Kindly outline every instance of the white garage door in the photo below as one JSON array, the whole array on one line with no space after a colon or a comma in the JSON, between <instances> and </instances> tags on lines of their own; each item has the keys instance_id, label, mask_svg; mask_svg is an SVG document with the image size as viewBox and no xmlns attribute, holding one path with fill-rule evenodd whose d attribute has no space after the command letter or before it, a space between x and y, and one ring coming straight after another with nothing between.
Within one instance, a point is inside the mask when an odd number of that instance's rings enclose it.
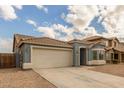
<instances>
[{"instance_id":1,"label":"white garage door","mask_svg":"<svg viewBox=\"0 0 124 93\"><path fill-rule=\"evenodd\" d=\"M73 64L72 59L72 50L66 49L65 50L61 49L57 49L51 48L52 49L48 48L32 48L31 60L33 68L46 68L59 67L72 66L72 62Z\"/></svg>"}]
</instances>

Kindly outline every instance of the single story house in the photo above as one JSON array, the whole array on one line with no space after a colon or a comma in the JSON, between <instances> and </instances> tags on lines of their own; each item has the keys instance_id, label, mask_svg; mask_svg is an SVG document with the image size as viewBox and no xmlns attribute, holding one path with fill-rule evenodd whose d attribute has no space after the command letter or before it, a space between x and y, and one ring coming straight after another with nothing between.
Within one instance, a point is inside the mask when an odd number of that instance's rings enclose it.
<instances>
[{"instance_id":1,"label":"single story house","mask_svg":"<svg viewBox=\"0 0 124 93\"><path fill-rule=\"evenodd\" d=\"M123 47L124 47L123 44L121 44L117 38L106 38L99 36L94 36L86 38L82 40L76 40L76 39L66 42L50 38L46 37L37 37L24 35L16 34L14 35L13 50L13 51L16 55L16 66L24 69L35 68L45 68L62 67L71 66L90 65L99 65L109 63L121 63L124 58L124 51L122 51ZM121 46L121 50L120 48Z\"/></svg>"}]
</instances>

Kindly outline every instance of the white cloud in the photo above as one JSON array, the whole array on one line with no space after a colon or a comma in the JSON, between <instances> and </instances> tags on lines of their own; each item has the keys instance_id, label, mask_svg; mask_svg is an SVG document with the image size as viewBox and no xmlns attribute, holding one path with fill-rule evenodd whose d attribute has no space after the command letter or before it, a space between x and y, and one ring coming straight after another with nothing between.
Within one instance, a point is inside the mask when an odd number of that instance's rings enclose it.
<instances>
[{"instance_id":1,"label":"white cloud","mask_svg":"<svg viewBox=\"0 0 124 93\"><path fill-rule=\"evenodd\" d=\"M68 27L61 24L54 24L49 27L39 27L37 30L40 32L46 33L43 35L48 36L54 38L61 39L59 40L64 40L66 41L71 40L75 38L81 39L85 36L90 36L98 33L96 31L93 27L88 27L88 26L93 18L97 15L98 15L98 10L97 6L69 6L68 9L69 11L67 15L66 16L63 12L61 16L60 14L61 18L62 18L67 22L73 25L72 27ZM67 34L64 36L59 35L62 33L60 32L65 33ZM75 34L77 33L79 32L79 34ZM87 30L84 29L87 28ZM42 8L41 6L40 8Z\"/></svg>"},{"instance_id":2,"label":"white cloud","mask_svg":"<svg viewBox=\"0 0 124 93\"><path fill-rule=\"evenodd\" d=\"M13 20L17 18L18 18L15 11L15 8L19 10L23 9L22 8L22 6L18 6L4 5L0 5L0 18L4 19L5 20Z\"/></svg>"},{"instance_id":3,"label":"white cloud","mask_svg":"<svg viewBox=\"0 0 124 93\"><path fill-rule=\"evenodd\" d=\"M45 36L58 39L61 40L69 40L71 39L67 38L69 36L70 38L70 35L74 32L73 28L69 28L66 26L64 26L60 24L54 24L49 27L43 27L41 26L37 28L37 32L38 31L43 33L43 36ZM66 35L64 38L63 36L62 38L61 33L65 33Z\"/></svg>"},{"instance_id":4,"label":"white cloud","mask_svg":"<svg viewBox=\"0 0 124 93\"><path fill-rule=\"evenodd\" d=\"M62 12L61 18L63 18L67 23L72 24L72 27L62 26L64 25L58 24L54 24L49 27L45 27L45 28L46 29L49 30L48 33L52 34L52 36L50 35L52 37L56 38L55 37L60 35L56 32L56 30L62 32L66 33L67 35L63 37L58 37L57 38L62 40L68 40L76 38L82 38L94 35L102 35L106 37L110 37L115 36L120 37L124 36L124 16L123 18L124 12L124 6L69 6L68 9L68 14L66 15L63 13ZM95 16L100 16L100 17L99 21L103 20L102 24L106 29L108 31L101 33L103 34L98 34L94 27L88 27L91 21ZM48 32L46 30L42 31L42 32L46 33ZM82 34L75 34L73 33L78 32ZM47 34L45 35L50 36ZM42 28L43 30L44 26L43 28Z\"/></svg>"},{"instance_id":5,"label":"white cloud","mask_svg":"<svg viewBox=\"0 0 124 93\"><path fill-rule=\"evenodd\" d=\"M29 19L25 21L27 22L26 23L33 25L35 27L37 27L37 23L34 21L30 19Z\"/></svg>"},{"instance_id":6,"label":"white cloud","mask_svg":"<svg viewBox=\"0 0 124 93\"><path fill-rule=\"evenodd\" d=\"M105 28L107 31L106 33L103 33L103 35L108 36L115 36L119 37L123 35L124 35L124 6L122 5L118 5L120 6L101 6L104 8L99 7L99 9L101 9L100 15L101 13L101 18L103 18L104 19L102 23Z\"/></svg>"},{"instance_id":7,"label":"white cloud","mask_svg":"<svg viewBox=\"0 0 124 93\"><path fill-rule=\"evenodd\" d=\"M49 27L38 27L37 30L38 31L43 33L43 35L48 37L55 38L55 33L53 29Z\"/></svg>"},{"instance_id":8,"label":"white cloud","mask_svg":"<svg viewBox=\"0 0 124 93\"><path fill-rule=\"evenodd\" d=\"M98 15L98 10L97 6L69 6L68 8L69 12L66 16L65 18L66 22L67 22L73 25L74 27L75 28L80 31L84 30L84 28L86 28L94 17L97 15Z\"/></svg>"},{"instance_id":9,"label":"white cloud","mask_svg":"<svg viewBox=\"0 0 124 93\"><path fill-rule=\"evenodd\" d=\"M83 31L82 32L85 36L86 37L97 35L98 35L97 32L94 27L89 27L87 28Z\"/></svg>"},{"instance_id":10,"label":"white cloud","mask_svg":"<svg viewBox=\"0 0 124 93\"><path fill-rule=\"evenodd\" d=\"M48 13L48 10L45 6L41 5L36 5L36 7L40 10L42 10L46 13Z\"/></svg>"},{"instance_id":11,"label":"white cloud","mask_svg":"<svg viewBox=\"0 0 124 93\"><path fill-rule=\"evenodd\" d=\"M82 31L81 30L80 33L81 34L74 34L80 31L77 31L76 29L74 29L76 28L64 26L60 24L53 24L52 26L48 27L42 27L42 26L37 28L37 32L38 31L43 33L43 36L45 36L58 39L61 40L67 41L71 40L75 38L77 39L81 39L88 36L96 35L97 34L96 30L92 27L87 27L87 29ZM61 36L61 33L65 33L66 35L65 36Z\"/></svg>"},{"instance_id":12,"label":"white cloud","mask_svg":"<svg viewBox=\"0 0 124 93\"><path fill-rule=\"evenodd\" d=\"M67 41L74 39L73 35L72 35L74 31L75 31L73 27L70 27L64 26L61 24L53 24L52 27L53 30L55 31L55 30L58 31L58 34L61 34L61 32L66 33L66 36L62 37L64 36L59 35L57 38L57 39ZM57 36L57 32L55 34L55 36Z\"/></svg>"},{"instance_id":13,"label":"white cloud","mask_svg":"<svg viewBox=\"0 0 124 93\"><path fill-rule=\"evenodd\" d=\"M13 7L11 6L0 6L0 18L3 18L5 20L13 20L17 18L17 16Z\"/></svg>"},{"instance_id":14,"label":"white cloud","mask_svg":"<svg viewBox=\"0 0 124 93\"><path fill-rule=\"evenodd\" d=\"M68 35L70 35L73 31L74 33L74 29L72 28L70 28L66 26L64 26L60 24L53 24L52 27L55 31L56 30L66 33Z\"/></svg>"},{"instance_id":15,"label":"white cloud","mask_svg":"<svg viewBox=\"0 0 124 93\"><path fill-rule=\"evenodd\" d=\"M0 52L12 52L13 40L9 38L0 38Z\"/></svg>"},{"instance_id":16,"label":"white cloud","mask_svg":"<svg viewBox=\"0 0 124 93\"><path fill-rule=\"evenodd\" d=\"M80 39L81 39L87 36L97 35L97 32L94 27L88 27L89 23L90 25L91 19L92 21L94 17L99 15L98 12L98 7L96 6L68 6L68 11L69 11L67 15L66 16L63 12L61 15L61 19L62 18L68 23L72 24L74 26L67 28L69 27L65 27L63 28L63 26L58 25L59 28L64 29L62 30L66 32L64 33L67 33L66 40L70 40L75 38ZM76 34L77 33L79 34Z\"/></svg>"},{"instance_id":17,"label":"white cloud","mask_svg":"<svg viewBox=\"0 0 124 93\"><path fill-rule=\"evenodd\" d=\"M61 16L62 19L66 19L64 18L66 17L64 13L62 13Z\"/></svg>"},{"instance_id":18,"label":"white cloud","mask_svg":"<svg viewBox=\"0 0 124 93\"><path fill-rule=\"evenodd\" d=\"M24 7L21 5L14 5L12 6L19 10L20 10Z\"/></svg>"}]
</instances>

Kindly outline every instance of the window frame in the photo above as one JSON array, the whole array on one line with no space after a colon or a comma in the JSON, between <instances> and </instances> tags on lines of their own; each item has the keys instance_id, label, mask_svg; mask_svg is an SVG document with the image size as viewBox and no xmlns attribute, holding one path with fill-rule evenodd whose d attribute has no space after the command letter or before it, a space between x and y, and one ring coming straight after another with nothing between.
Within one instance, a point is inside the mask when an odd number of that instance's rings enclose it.
<instances>
[{"instance_id":1,"label":"window frame","mask_svg":"<svg viewBox=\"0 0 124 93\"><path fill-rule=\"evenodd\" d=\"M92 60L101 60L105 60L105 51L103 50L97 49L93 49L92 52ZM93 54L94 50L96 53L96 58L94 59L94 52ZM100 58L100 55L102 55L102 58Z\"/></svg>"},{"instance_id":2,"label":"window frame","mask_svg":"<svg viewBox=\"0 0 124 93\"><path fill-rule=\"evenodd\" d=\"M98 51L97 50L93 50L92 53L92 59L94 60L98 60ZM95 59L94 57L94 52L96 52L95 58L96 57Z\"/></svg>"},{"instance_id":3,"label":"window frame","mask_svg":"<svg viewBox=\"0 0 124 93\"><path fill-rule=\"evenodd\" d=\"M99 60L104 60L104 58L105 54L104 56L105 52L100 50L98 52L98 56Z\"/></svg>"}]
</instances>

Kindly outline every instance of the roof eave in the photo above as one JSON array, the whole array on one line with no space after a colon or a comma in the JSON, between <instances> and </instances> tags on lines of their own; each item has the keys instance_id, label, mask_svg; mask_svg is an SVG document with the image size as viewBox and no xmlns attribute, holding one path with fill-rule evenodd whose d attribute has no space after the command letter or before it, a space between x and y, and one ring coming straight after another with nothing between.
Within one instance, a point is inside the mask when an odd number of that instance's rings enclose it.
<instances>
[{"instance_id":1,"label":"roof eave","mask_svg":"<svg viewBox=\"0 0 124 93\"><path fill-rule=\"evenodd\" d=\"M50 44L39 44L27 42L22 42L16 47L19 47L23 45L24 44L29 44L33 45L46 46L50 46L57 47L70 48L74 48L71 46L57 46Z\"/></svg>"}]
</instances>

